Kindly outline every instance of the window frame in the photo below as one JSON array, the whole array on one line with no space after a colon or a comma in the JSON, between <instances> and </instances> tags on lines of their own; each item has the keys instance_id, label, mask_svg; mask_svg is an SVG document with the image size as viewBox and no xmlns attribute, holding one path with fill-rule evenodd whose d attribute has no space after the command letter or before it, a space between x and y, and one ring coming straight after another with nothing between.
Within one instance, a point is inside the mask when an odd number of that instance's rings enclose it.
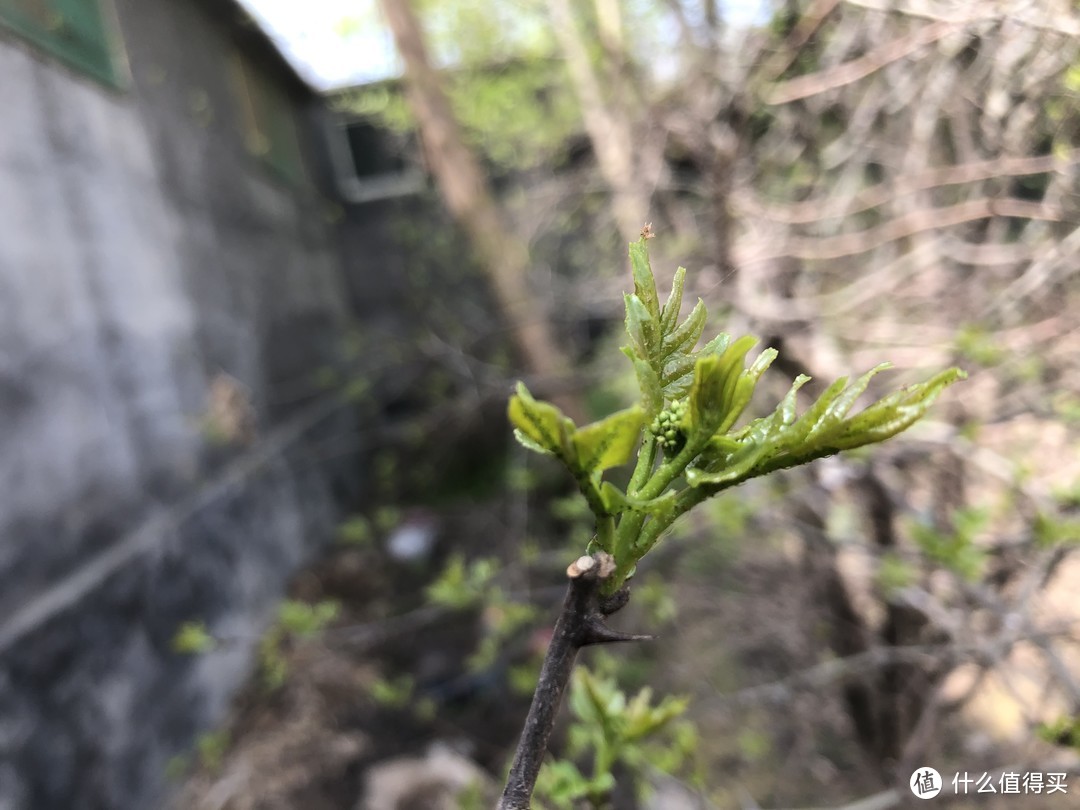
<instances>
[{"instance_id":1,"label":"window frame","mask_svg":"<svg viewBox=\"0 0 1080 810\"><path fill-rule=\"evenodd\" d=\"M325 130L336 186L341 197L346 203L357 204L416 195L424 192L429 186L428 173L416 135L403 138L406 142L403 152L405 167L400 169L370 174L359 174L353 157L348 132L350 127L358 125L367 126L376 131L381 129L376 121L347 113L337 112L327 118Z\"/></svg>"}]
</instances>

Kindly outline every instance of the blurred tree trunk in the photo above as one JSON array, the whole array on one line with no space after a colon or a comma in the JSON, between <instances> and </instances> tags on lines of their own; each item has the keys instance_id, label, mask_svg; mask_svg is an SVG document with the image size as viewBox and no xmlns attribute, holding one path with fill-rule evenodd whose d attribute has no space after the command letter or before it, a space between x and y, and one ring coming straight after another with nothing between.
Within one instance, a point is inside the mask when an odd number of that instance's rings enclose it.
<instances>
[{"instance_id":1,"label":"blurred tree trunk","mask_svg":"<svg viewBox=\"0 0 1080 810\"><path fill-rule=\"evenodd\" d=\"M442 84L442 78L431 64L420 23L407 0L378 0L383 16L393 35L397 49L405 65L408 101L416 120L430 168L450 212L465 230L490 283L498 305L511 330L516 347L529 373L541 379L545 387L569 370L569 363L554 338L546 310L531 292L528 285L529 257L525 245L513 234L501 215L477 159L464 140ZM579 418L582 411L575 397L564 394L553 398L571 417Z\"/></svg>"},{"instance_id":2,"label":"blurred tree trunk","mask_svg":"<svg viewBox=\"0 0 1080 810\"><path fill-rule=\"evenodd\" d=\"M662 148L639 137L636 144L633 114L634 94L627 72L629 63L625 54L617 5L598 0L597 12L607 68L601 76L589 54L589 46L577 23L569 0L548 0L548 8L555 36L566 61L569 76L581 108L584 126L588 135L601 173L612 192L612 207L616 225L624 241L635 242L649 213L650 200L662 161Z\"/></svg>"}]
</instances>

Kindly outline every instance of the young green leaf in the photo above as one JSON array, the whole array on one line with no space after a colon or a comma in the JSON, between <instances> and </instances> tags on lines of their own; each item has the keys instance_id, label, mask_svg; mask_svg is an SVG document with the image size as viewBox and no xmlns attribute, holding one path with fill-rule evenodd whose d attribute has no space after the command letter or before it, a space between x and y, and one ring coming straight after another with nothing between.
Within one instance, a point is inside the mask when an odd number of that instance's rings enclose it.
<instances>
[{"instance_id":1,"label":"young green leaf","mask_svg":"<svg viewBox=\"0 0 1080 810\"><path fill-rule=\"evenodd\" d=\"M527 449L540 454L553 455L552 451L537 443L519 428L514 428L513 432L516 440Z\"/></svg>"},{"instance_id":2,"label":"young green leaf","mask_svg":"<svg viewBox=\"0 0 1080 810\"><path fill-rule=\"evenodd\" d=\"M665 359L675 353L692 350L700 338L706 324L707 312L704 302L700 298L691 313L684 322L664 337L660 359Z\"/></svg>"},{"instance_id":3,"label":"young green leaf","mask_svg":"<svg viewBox=\"0 0 1080 810\"><path fill-rule=\"evenodd\" d=\"M753 477L801 464L842 451L882 441L906 429L922 416L944 388L967 375L959 369L953 368L939 373L924 383L913 385L887 396L850 418L844 418L855 398L866 387L867 375L845 388L846 377L836 381L802 417L792 423L795 391L806 379L798 379L785 399L773 414L722 440L710 442L698 466L687 470L686 477L691 486L710 485L725 489Z\"/></svg>"},{"instance_id":4,"label":"young green leaf","mask_svg":"<svg viewBox=\"0 0 1080 810\"><path fill-rule=\"evenodd\" d=\"M749 367L740 374L736 381L730 402L726 404L727 412L716 432L721 433L729 431L749 403L756 388L757 383L761 376L771 365L778 353L775 349L770 348L762 352Z\"/></svg>"},{"instance_id":5,"label":"young green leaf","mask_svg":"<svg viewBox=\"0 0 1080 810\"><path fill-rule=\"evenodd\" d=\"M549 403L535 400L523 383L518 382L516 394L511 397L508 407L508 415L511 422L528 442L518 438L527 448L553 454L566 460L569 444L568 440L574 428L573 422L568 418L555 406Z\"/></svg>"},{"instance_id":6,"label":"young green leaf","mask_svg":"<svg viewBox=\"0 0 1080 810\"><path fill-rule=\"evenodd\" d=\"M954 367L938 373L924 383L909 386L885 397L843 423L843 428L835 438L840 450L852 449L866 444L880 442L905 430L922 417L944 388L959 380L966 379L967 375L963 370Z\"/></svg>"},{"instance_id":7,"label":"young green leaf","mask_svg":"<svg viewBox=\"0 0 1080 810\"><path fill-rule=\"evenodd\" d=\"M671 290L668 299L661 312L661 330L664 335L668 335L676 326L681 308L686 271L685 267L678 267L674 276Z\"/></svg>"},{"instance_id":8,"label":"young green leaf","mask_svg":"<svg viewBox=\"0 0 1080 810\"><path fill-rule=\"evenodd\" d=\"M699 359L695 365L694 378L689 396L691 429L710 438L724 422L733 402L738 375L742 372L745 355L758 340L747 336L737 340L726 349L722 355L712 355Z\"/></svg>"},{"instance_id":9,"label":"young green leaf","mask_svg":"<svg viewBox=\"0 0 1080 810\"><path fill-rule=\"evenodd\" d=\"M641 396L641 404L578 430L555 406L534 400L522 385L511 400L509 410L518 440L532 450L557 455L569 469L597 519L597 536L591 543L617 557L617 574L604 583L605 593L615 592L626 580L638 559L658 541L662 533L679 516L706 497L754 477L889 438L921 418L942 389L967 375L958 369L944 371L925 382L888 395L852 417L848 414L876 374L889 366L884 363L851 382L844 376L830 385L800 417L797 412L798 392L810 378L800 374L773 412L736 430L735 425L752 400L757 384L778 354L767 348L746 368L746 356L757 339L720 334L700 348L695 348L708 320L704 303L699 300L687 318L679 323L686 273L682 267L676 272L666 304L660 306L644 231L642 239L629 247L635 290L625 296L626 328L631 344L621 349L633 364ZM604 470L629 462L644 425L647 430L631 480L630 495L600 478Z\"/></svg>"},{"instance_id":10,"label":"young green leaf","mask_svg":"<svg viewBox=\"0 0 1080 810\"><path fill-rule=\"evenodd\" d=\"M656 706L651 706L652 692L647 686L630 700L626 712L626 726L624 732L625 740L632 741L644 738L655 733L672 720L684 714L689 706L689 699L681 697L668 696Z\"/></svg>"},{"instance_id":11,"label":"young green leaf","mask_svg":"<svg viewBox=\"0 0 1080 810\"><path fill-rule=\"evenodd\" d=\"M660 326L659 322L637 295L625 294L624 298L626 315L626 330L638 355L644 359L651 359L659 352L661 343Z\"/></svg>"},{"instance_id":12,"label":"young green leaf","mask_svg":"<svg viewBox=\"0 0 1080 810\"><path fill-rule=\"evenodd\" d=\"M580 685L582 694L574 708L576 714L587 720L598 721L608 738L614 736L614 727L626 707L626 695L617 688L613 680L593 675L587 668L580 668L575 673L575 677Z\"/></svg>"},{"instance_id":13,"label":"young green leaf","mask_svg":"<svg viewBox=\"0 0 1080 810\"><path fill-rule=\"evenodd\" d=\"M636 295L645 306L646 310L659 325L660 311L660 306L654 277L649 257L646 237L642 236L637 242L631 243L629 251Z\"/></svg>"},{"instance_id":14,"label":"young green leaf","mask_svg":"<svg viewBox=\"0 0 1080 810\"><path fill-rule=\"evenodd\" d=\"M728 348L731 338L727 333L721 333L696 352L677 352L664 362L660 379L664 397L672 400L681 398L687 395L693 383L695 366L698 360L709 356L723 354Z\"/></svg>"},{"instance_id":15,"label":"young green leaf","mask_svg":"<svg viewBox=\"0 0 1080 810\"><path fill-rule=\"evenodd\" d=\"M681 398L680 394L672 394L668 392L682 388L681 394L688 391L693 381L694 369L697 362L701 357L698 352L691 354L676 354L673 359L668 360L663 367L661 379L664 389L665 396L669 399Z\"/></svg>"},{"instance_id":16,"label":"young green leaf","mask_svg":"<svg viewBox=\"0 0 1080 810\"><path fill-rule=\"evenodd\" d=\"M651 364L646 360L636 355L631 347L625 347L621 350L633 363L638 382L639 388L642 393L642 403L646 415L651 418L662 410L665 394L659 376Z\"/></svg>"},{"instance_id":17,"label":"young green leaf","mask_svg":"<svg viewBox=\"0 0 1080 810\"><path fill-rule=\"evenodd\" d=\"M795 420L796 416L797 392L812 378L804 374L799 374L793 382L788 392L778 407L777 411L781 420L784 425L791 425Z\"/></svg>"},{"instance_id":18,"label":"young green leaf","mask_svg":"<svg viewBox=\"0 0 1080 810\"><path fill-rule=\"evenodd\" d=\"M850 410L856 400L866 389L871 378L882 371L891 368L892 364L888 362L883 362L860 377L844 391L829 407L826 413L827 417L843 418Z\"/></svg>"},{"instance_id":19,"label":"young green leaf","mask_svg":"<svg viewBox=\"0 0 1080 810\"><path fill-rule=\"evenodd\" d=\"M640 406L635 405L577 430L573 435L573 443L579 468L588 473L600 472L611 467L625 464L630 458L640 435L644 415Z\"/></svg>"},{"instance_id":20,"label":"young green leaf","mask_svg":"<svg viewBox=\"0 0 1080 810\"><path fill-rule=\"evenodd\" d=\"M565 759L544 762L537 781L534 797L545 799L559 809L573 807L575 802L586 796L592 788L592 781L582 774L574 763Z\"/></svg>"},{"instance_id":21,"label":"young green leaf","mask_svg":"<svg viewBox=\"0 0 1080 810\"><path fill-rule=\"evenodd\" d=\"M788 440L793 443L803 442L820 427L824 421L831 405L842 393L848 384L848 377L844 376L834 381L811 406L803 416L798 418L792 427Z\"/></svg>"}]
</instances>

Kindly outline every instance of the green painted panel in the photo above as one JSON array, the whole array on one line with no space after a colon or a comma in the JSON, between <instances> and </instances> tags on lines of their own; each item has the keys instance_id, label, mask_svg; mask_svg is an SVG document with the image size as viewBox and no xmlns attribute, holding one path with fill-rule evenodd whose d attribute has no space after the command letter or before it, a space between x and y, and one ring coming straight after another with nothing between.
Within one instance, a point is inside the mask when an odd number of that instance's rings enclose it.
<instances>
[{"instance_id":1,"label":"green painted panel","mask_svg":"<svg viewBox=\"0 0 1080 810\"><path fill-rule=\"evenodd\" d=\"M0 23L72 67L114 88L120 87L105 26L98 0L0 0Z\"/></svg>"}]
</instances>

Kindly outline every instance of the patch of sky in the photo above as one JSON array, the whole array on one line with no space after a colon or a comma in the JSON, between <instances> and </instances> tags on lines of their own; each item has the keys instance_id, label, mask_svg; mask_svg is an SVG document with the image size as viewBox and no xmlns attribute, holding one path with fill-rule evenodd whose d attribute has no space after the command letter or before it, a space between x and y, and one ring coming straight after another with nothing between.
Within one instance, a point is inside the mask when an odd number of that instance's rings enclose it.
<instances>
[{"instance_id":1,"label":"patch of sky","mask_svg":"<svg viewBox=\"0 0 1080 810\"><path fill-rule=\"evenodd\" d=\"M373 82L400 75L401 68L390 34L381 23L375 0L311 0L301 3L291 0L239 0L309 84L322 91ZM431 41L437 44L436 60L443 65L475 63L480 53L506 58L551 47L541 20L542 4L525 0L505 0L477 5L457 0L428 0L424 5L425 21ZM768 0L725 0L721 3L725 19L733 29L761 23L768 17ZM677 32L673 21L666 15L658 20L648 44L663 53L665 43L673 43ZM692 26L705 20L704 0L690 0L682 5ZM641 0L627 0L627 7L647 19L646 8L659 9L663 4ZM464 40L450 33L461 30L462 21L474 27L478 35ZM662 74L666 73L665 60L654 60L654 67Z\"/></svg>"}]
</instances>

